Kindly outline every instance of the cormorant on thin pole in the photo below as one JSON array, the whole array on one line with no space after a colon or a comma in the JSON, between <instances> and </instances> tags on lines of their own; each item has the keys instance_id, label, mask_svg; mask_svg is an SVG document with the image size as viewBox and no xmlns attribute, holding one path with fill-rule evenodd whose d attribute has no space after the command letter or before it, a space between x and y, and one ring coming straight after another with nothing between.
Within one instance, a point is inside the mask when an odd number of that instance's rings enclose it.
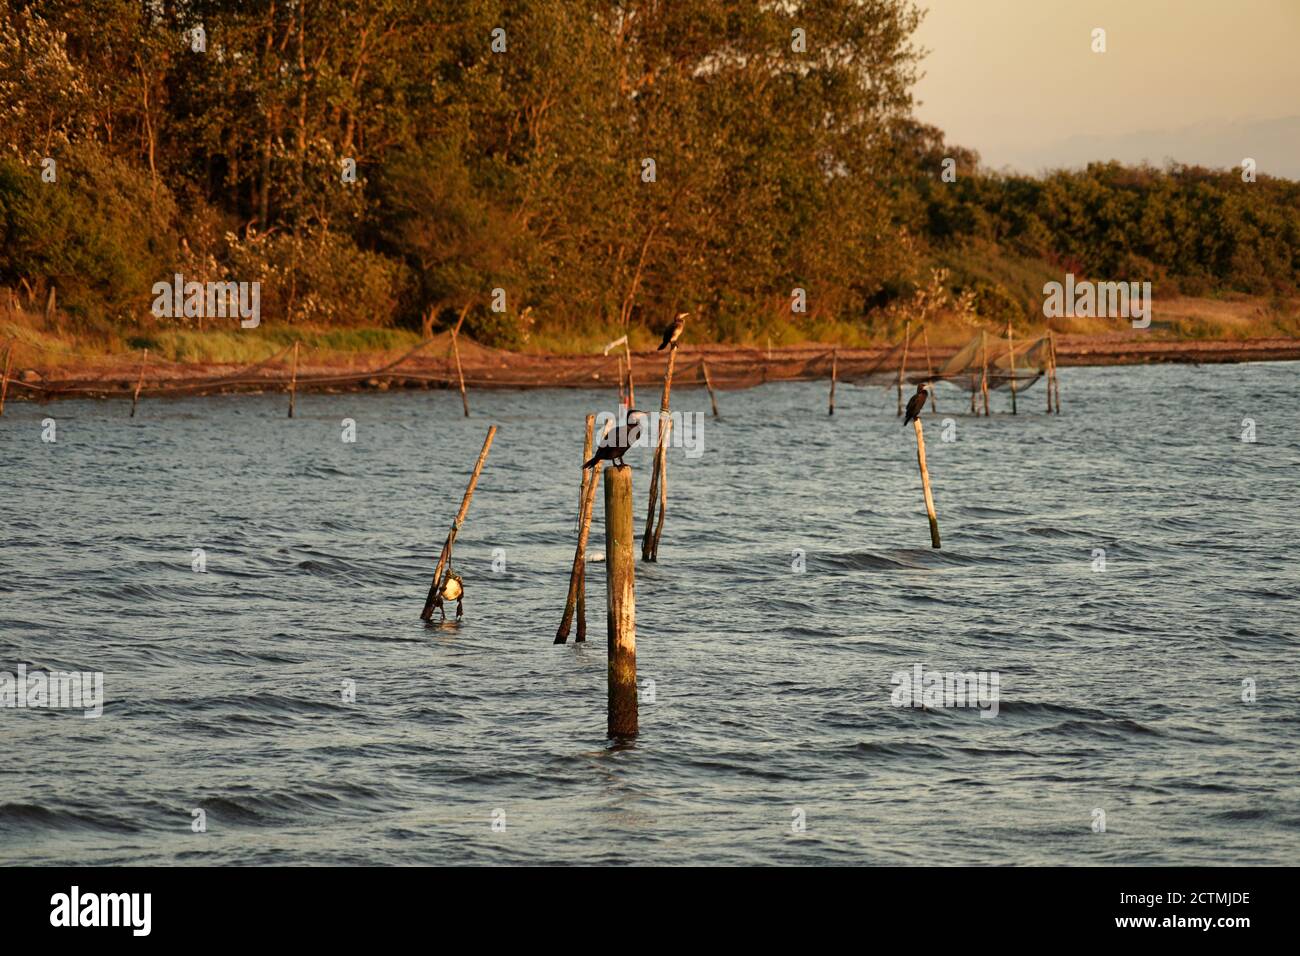
<instances>
[{"instance_id":1,"label":"cormorant on thin pole","mask_svg":"<svg viewBox=\"0 0 1300 956\"><path fill-rule=\"evenodd\" d=\"M671 345L675 346L677 341L683 333L685 323L685 319L689 316L690 312L682 312L677 314L672 323L665 328L662 341L657 350L662 350Z\"/></svg>"},{"instance_id":2,"label":"cormorant on thin pole","mask_svg":"<svg viewBox=\"0 0 1300 956\"><path fill-rule=\"evenodd\" d=\"M925 402L927 398L927 383L923 382L918 384L916 392L907 404L903 424L907 425L914 419L918 418L923 410Z\"/></svg>"},{"instance_id":3,"label":"cormorant on thin pole","mask_svg":"<svg viewBox=\"0 0 1300 956\"><path fill-rule=\"evenodd\" d=\"M584 470L592 467L599 461L611 461L618 466L623 466L623 457L630 448L634 446L640 437L642 430L642 422L648 419L647 413L634 409L628 409L624 424L610 432L606 443L600 445L594 456L583 465Z\"/></svg>"}]
</instances>

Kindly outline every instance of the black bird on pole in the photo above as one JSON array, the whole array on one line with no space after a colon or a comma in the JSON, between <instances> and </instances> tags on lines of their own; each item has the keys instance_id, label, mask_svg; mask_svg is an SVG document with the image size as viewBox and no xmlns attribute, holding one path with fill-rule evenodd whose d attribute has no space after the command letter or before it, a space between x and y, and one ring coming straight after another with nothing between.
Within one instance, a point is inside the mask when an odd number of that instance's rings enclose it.
<instances>
[{"instance_id":1,"label":"black bird on pole","mask_svg":"<svg viewBox=\"0 0 1300 956\"><path fill-rule=\"evenodd\" d=\"M906 425L919 416L923 410L927 397L927 383L923 382L917 385L917 391L909 401L906 407L906 411L903 424Z\"/></svg>"},{"instance_id":2,"label":"black bird on pole","mask_svg":"<svg viewBox=\"0 0 1300 956\"><path fill-rule=\"evenodd\" d=\"M628 409L624 424L611 432L606 442L598 448L594 456L583 465L584 470L592 467L599 461L610 461L619 466L623 465L623 457L630 448L634 446L640 437L642 430L642 422L648 419L647 413L634 409Z\"/></svg>"},{"instance_id":3,"label":"black bird on pole","mask_svg":"<svg viewBox=\"0 0 1300 956\"><path fill-rule=\"evenodd\" d=\"M657 350L662 350L671 345L675 346L684 329L685 319L689 316L690 312L681 312L674 319L664 330L662 341Z\"/></svg>"}]
</instances>

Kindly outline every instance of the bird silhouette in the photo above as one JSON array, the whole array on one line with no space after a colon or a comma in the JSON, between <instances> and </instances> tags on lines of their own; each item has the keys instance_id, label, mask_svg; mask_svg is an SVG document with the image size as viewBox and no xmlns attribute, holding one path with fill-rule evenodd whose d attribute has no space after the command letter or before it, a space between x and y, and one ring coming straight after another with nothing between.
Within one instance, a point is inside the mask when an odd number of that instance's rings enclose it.
<instances>
[{"instance_id":1,"label":"bird silhouette","mask_svg":"<svg viewBox=\"0 0 1300 956\"><path fill-rule=\"evenodd\" d=\"M664 330L662 341L657 350L662 350L671 345L675 346L684 329L685 319L689 316L689 312L681 312L674 319Z\"/></svg>"}]
</instances>

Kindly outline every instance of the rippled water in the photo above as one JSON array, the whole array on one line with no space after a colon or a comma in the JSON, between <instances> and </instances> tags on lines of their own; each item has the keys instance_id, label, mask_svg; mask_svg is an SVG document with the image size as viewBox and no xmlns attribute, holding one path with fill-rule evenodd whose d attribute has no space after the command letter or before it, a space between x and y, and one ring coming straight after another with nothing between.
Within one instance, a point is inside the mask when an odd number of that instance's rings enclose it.
<instances>
[{"instance_id":1,"label":"rippled water","mask_svg":"<svg viewBox=\"0 0 1300 956\"><path fill-rule=\"evenodd\" d=\"M930 550L911 433L895 419L893 392L840 386L836 417L825 416L826 383L791 383L720 395L723 419L706 421L702 457L671 453L669 513L658 565L637 565L639 675L655 684L634 745L613 748L605 738L604 565L590 567L592 641L553 647L571 560L583 413L610 406L610 392L475 393L469 421L451 392L304 395L291 422L282 395L146 401L133 421L124 403L9 404L0 426L0 668L103 671L106 702L99 720L68 711L0 709L7 758L0 779L0 862L19 863L815 862L820 863L1293 863L1300 844L1300 573L1296 570L1300 365L1276 364L1064 370L1062 415L1045 417L1041 384L1024 397L1021 416L970 417L958 392L940 390L940 416L927 416L927 447L945 548ZM462 624L427 629L418 618L432 566L489 421L502 426L456 551L468 609ZM891 675L919 663L939 671L998 671L1000 712L893 707ZM631 452L642 514L650 454ZM674 390L681 409L707 410L704 392ZM356 444L340 441L342 418L356 419ZM57 443L41 442L44 417L56 419ZM1241 441L1244 417L1256 420L1257 442ZM205 549L207 573L191 570L194 548ZM193 810L206 811L207 832L192 833ZM1243 703L1243 680L1255 681L1256 702ZM342 700L343 681L355 680L356 702Z\"/></svg>"}]
</instances>

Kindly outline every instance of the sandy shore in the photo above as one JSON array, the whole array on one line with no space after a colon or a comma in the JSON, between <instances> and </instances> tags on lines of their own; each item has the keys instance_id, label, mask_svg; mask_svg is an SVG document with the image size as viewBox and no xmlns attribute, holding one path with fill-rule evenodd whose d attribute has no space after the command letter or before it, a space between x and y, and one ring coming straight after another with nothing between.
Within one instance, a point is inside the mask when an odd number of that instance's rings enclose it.
<instances>
[{"instance_id":1,"label":"sandy shore","mask_svg":"<svg viewBox=\"0 0 1300 956\"><path fill-rule=\"evenodd\" d=\"M1059 366L1102 366L1177 362L1192 364L1300 359L1300 339L1265 339L1170 341L1120 333L1106 336L1057 336ZM442 335L413 355L355 354L318 359L306 355L298 370L298 388L305 391L335 391L400 388L456 388L458 379L448 340ZM714 388L727 389L750 387L770 381L814 380L830 377L832 345L811 343L772 350L721 345L685 346L677 353L674 382L681 386L703 385L705 364ZM466 388L618 387L617 355L573 356L505 352L462 340L460 357ZM131 396L139 378L139 367L108 356L103 360L46 367L18 364L11 373L8 389L9 400ZM153 362L145 370L141 396L155 396L284 390L290 377L286 360L247 366ZM882 374L890 349L838 349L838 375L847 382ZM666 360L666 352L633 352L633 384L661 381ZM931 361L938 366L957 351L954 346L932 348ZM908 367L909 372L926 367L918 355Z\"/></svg>"}]
</instances>

